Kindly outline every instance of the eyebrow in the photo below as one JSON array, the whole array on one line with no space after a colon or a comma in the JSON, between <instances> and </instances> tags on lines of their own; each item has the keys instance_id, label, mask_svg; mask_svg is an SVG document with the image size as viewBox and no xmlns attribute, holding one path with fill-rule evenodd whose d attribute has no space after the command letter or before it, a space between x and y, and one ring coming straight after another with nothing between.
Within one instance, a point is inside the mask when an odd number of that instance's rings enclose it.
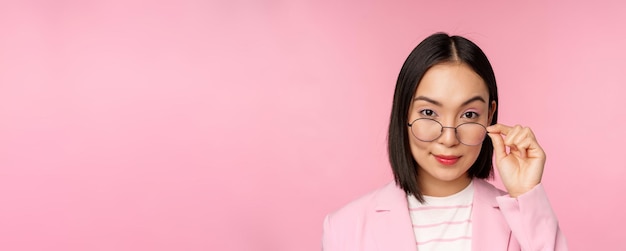
<instances>
[{"instance_id":1,"label":"eyebrow","mask_svg":"<svg viewBox=\"0 0 626 251\"><path fill-rule=\"evenodd\" d=\"M434 100L424 96L419 96L415 98L414 97L414 102L420 100L422 100L433 104L437 106L442 106L442 104L438 101ZM475 101L480 101L484 103L486 103L486 101L480 96L475 96L471 98L464 102L463 102L461 106L464 106L469 104Z\"/></svg>"}]
</instances>

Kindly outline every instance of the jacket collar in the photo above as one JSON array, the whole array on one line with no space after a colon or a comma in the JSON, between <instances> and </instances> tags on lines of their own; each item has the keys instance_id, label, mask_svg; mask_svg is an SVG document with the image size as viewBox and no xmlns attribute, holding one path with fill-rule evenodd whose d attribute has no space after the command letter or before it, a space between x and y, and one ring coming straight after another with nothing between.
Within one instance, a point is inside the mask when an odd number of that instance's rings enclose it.
<instances>
[{"instance_id":1,"label":"jacket collar","mask_svg":"<svg viewBox=\"0 0 626 251\"><path fill-rule=\"evenodd\" d=\"M375 237L379 250L415 251L416 247L416 243L412 223L408 209L406 194L395 182L390 182L378 192L375 198L372 227L375 233ZM504 194L483 179L474 179L474 197L472 213L473 230L472 245L473 250L483 250L487 247L506 247L508 242L498 243L510 238L510 230L507 225L500 212L496 197ZM500 234L509 235L509 238L493 238Z\"/></svg>"},{"instance_id":2,"label":"jacket collar","mask_svg":"<svg viewBox=\"0 0 626 251\"><path fill-rule=\"evenodd\" d=\"M486 181L481 179L474 179L474 187L475 191L472 212L472 250L508 250L511 236L511 231L504 216L501 212L496 198L505 194Z\"/></svg>"},{"instance_id":3,"label":"jacket collar","mask_svg":"<svg viewBox=\"0 0 626 251\"><path fill-rule=\"evenodd\" d=\"M375 198L376 203L375 208L376 212L381 212L393 210L401 210L408 209L408 205L406 199L406 193L393 181L382 188Z\"/></svg>"},{"instance_id":4,"label":"jacket collar","mask_svg":"<svg viewBox=\"0 0 626 251\"><path fill-rule=\"evenodd\" d=\"M416 251L416 243L412 223L408 209L406 194L395 182L391 182L384 187L380 191L376 196L373 215L372 227L374 232L374 237L379 250L412 251Z\"/></svg>"},{"instance_id":5,"label":"jacket collar","mask_svg":"<svg viewBox=\"0 0 626 251\"><path fill-rule=\"evenodd\" d=\"M474 204L482 204L491 206L497 209L499 206L497 202L496 197L503 195L499 190L495 189L495 187L486 181L482 179L478 179L474 178L473 181L475 191L474 198Z\"/></svg>"}]
</instances>

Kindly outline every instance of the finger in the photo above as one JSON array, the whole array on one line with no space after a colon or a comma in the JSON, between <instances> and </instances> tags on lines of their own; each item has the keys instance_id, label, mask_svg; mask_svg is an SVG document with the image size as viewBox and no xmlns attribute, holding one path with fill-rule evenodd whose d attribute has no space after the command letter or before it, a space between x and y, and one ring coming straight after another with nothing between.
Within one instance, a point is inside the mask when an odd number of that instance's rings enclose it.
<instances>
[{"instance_id":1,"label":"finger","mask_svg":"<svg viewBox=\"0 0 626 251\"><path fill-rule=\"evenodd\" d=\"M508 134L506 134L506 137L504 142L506 146L510 146L509 147L522 140L525 138L524 132L523 128L519 125L515 125L515 126L511 128Z\"/></svg>"},{"instance_id":2,"label":"finger","mask_svg":"<svg viewBox=\"0 0 626 251\"><path fill-rule=\"evenodd\" d=\"M528 138L530 138L534 140L536 140L536 138L531 128L529 127L524 127L525 133L526 134Z\"/></svg>"},{"instance_id":3,"label":"finger","mask_svg":"<svg viewBox=\"0 0 626 251\"><path fill-rule=\"evenodd\" d=\"M515 126L514 128L506 138L505 141L505 146L509 146L517 145L519 149L523 144L524 141L527 149L534 148L538 147L538 144L531 129L527 127Z\"/></svg>"},{"instance_id":4,"label":"finger","mask_svg":"<svg viewBox=\"0 0 626 251\"><path fill-rule=\"evenodd\" d=\"M511 145L513 146L509 146L510 150L510 153L508 154L511 154L519 158L525 158L525 155L523 151L519 149L518 148L516 145Z\"/></svg>"},{"instance_id":5,"label":"finger","mask_svg":"<svg viewBox=\"0 0 626 251\"><path fill-rule=\"evenodd\" d=\"M500 133L488 133L488 136L491 138L494 150L495 157L498 162L502 159L507 156L506 149L504 143L504 141Z\"/></svg>"},{"instance_id":6,"label":"finger","mask_svg":"<svg viewBox=\"0 0 626 251\"><path fill-rule=\"evenodd\" d=\"M503 124L496 124L487 127L487 131L490 133L500 133L506 135L514 128Z\"/></svg>"},{"instance_id":7,"label":"finger","mask_svg":"<svg viewBox=\"0 0 626 251\"><path fill-rule=\"evenodd\" d=\"M521 157L523 158L527 158L528 156L529 149L531 148L532 143L532 139L528 138L526 138L519 142L515 142L513 146L519 151Z\"/></svg>"},{"instance_id":8,"label":"finger","mask_svg":"<svg viewBox=\"0 0 626 251\"><path fill-rule=\"evenodd\" d=\"M543 150L535 139L529 136L530 137L525 137L524 139L519 142L516 142L515 145L520 151L523 151L525 157L532 158L540 158L544 155Z\"/></svg>"}]
</instances>

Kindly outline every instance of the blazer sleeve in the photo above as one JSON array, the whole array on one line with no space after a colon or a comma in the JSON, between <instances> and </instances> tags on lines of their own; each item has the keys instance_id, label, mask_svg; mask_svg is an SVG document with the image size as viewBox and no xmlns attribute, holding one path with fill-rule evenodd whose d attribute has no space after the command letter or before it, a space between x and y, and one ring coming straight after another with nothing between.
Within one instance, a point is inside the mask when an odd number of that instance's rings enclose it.
<instances>
[{"instance_id":1,"label":"blazer sleeve","mask_svg":"<svg viewBox=\"0 0 626 251\"><path fill-rule=\"evenodd\" d=\"M556 216L552 209L542 184L540 184L529 191L515 198L506 195L497 197L496 199L505 218L515 238L519 243L521 250L528 251L553 251L551 250L563 251L568 250L566 240L558 225L558 221Z\"/></svg>"}]
</instances>

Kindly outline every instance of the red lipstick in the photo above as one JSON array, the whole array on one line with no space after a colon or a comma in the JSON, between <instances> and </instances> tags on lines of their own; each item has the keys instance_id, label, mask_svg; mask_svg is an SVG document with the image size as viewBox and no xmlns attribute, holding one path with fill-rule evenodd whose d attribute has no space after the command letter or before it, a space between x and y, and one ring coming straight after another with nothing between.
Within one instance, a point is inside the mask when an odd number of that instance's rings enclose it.
<instances>
[{"instance_id":1,"label":"red lipstick","mask_svg":"<svg viewBox=\"0 0 626 251\"><path fill-rule=\"evenodd\" d=\"M459 160L460 156L452 156L438 155L434 155L435 159L440 163L444 165L452 165L456 163Z\"/></svg>"}]
</instances>

